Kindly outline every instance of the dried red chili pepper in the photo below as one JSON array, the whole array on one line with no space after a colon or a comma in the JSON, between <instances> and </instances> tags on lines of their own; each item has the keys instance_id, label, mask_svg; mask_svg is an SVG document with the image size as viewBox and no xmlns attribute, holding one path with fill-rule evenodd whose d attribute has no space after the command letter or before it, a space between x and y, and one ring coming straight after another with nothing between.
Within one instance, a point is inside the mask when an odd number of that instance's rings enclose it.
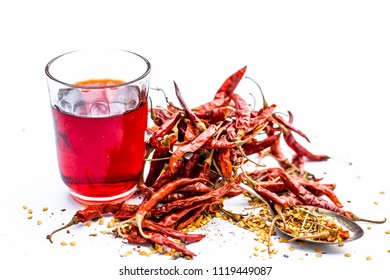
<instances>
[{"instance_id":1,"label":"dried red chili pepper","mask_svg":"<svg viewBox=\"0 0 390 280\"><path fill-rule=\"evenodd\" d=\"M246 66L245 66L227 78L219 89L215 95L213 100L195 108L194 111L208 111L214 108L220 107L228 105L231 98L230 96L236 88L241 80L246 70Z\"/></svg>"},{"instance_id":2,"label":"dried red chili pepper","mask_svg":"<svg viewBox=\"0 0 390 280\"><path fill-rule=\"evenodd\" d=\"M198 218L204 210L210 206L205 204L204 205L200 205L200 206L194 209L188 213L187 214L180 222L181 223L177 226L177 230L181 230L181 229L185 228ZM212 203L211 205L213 205Z\"/></svg>"},{"instance_id":3,"label":"dried red chili pepper","mask_svg":"<svg viewBox=\"0 0 390 280\"><path fill-rule=\"evenodd\" d=\"M343 204L340 202L338 198L329 185L316 182L307 180L302 178L296 178L297 182L304 186L312 191L321 193L318 196L322 194L326 195L336 206L342 208Z\"/></svg>"},{"instance_id":4,"label":"dried red chili pepper","mask_svg":"<svg viewBox=\"0 0 390 280\"><path fill-rule=\"evenodd\" d=\"M142 205L140 207L135 215L135 219L140 232L143 237L147 238L149 237L143 233L142 229L142 221L144 218L153 207L156 206L159 201L179 187L193 183L197 182L201 182L208 183L209 181L205 179L201 178L180 178L175 181L170 182L158 189L154 195Z\"/></svg>"},{"instance_id":5,"label":"dried red chili pepper","mask_svg":"<svg viewBox=\"0 0 390 280\"><path fill-rule=\"evenodd\" d=\"M176 95L181 105L184 110L186 115L194 125L200 132L204 131L206 128L205 124L198 118L195 114L187 105L184 100L178 87L176 83L174 82L175 89Z\"/></svg>"},{"instance_id":6,"label":"dried red chili pepper","mask_svg":"<svg viewBox=\"0 0 390 280\"><path fill-rule=\"evenodd\" d=\"M173 241L167 237L163 234L147 229L145 229L145 233L146 231L150 237L151 238L146 238L141 235L140 234L136 227L130 227L125 233L123 236L129 243L136 244L150 244L154 242L155 243L159 244L164 245L175 250L191 257L196 256L195 254L187 249L182 245Z\"/></svg>"},{"instance_id":7,"label":"dried red chili pepper","mask_svg":"<svg viewBox=\"0 0 390 280\"><path fill-rule=\"evenodd\" d=\"M173 241L164 235L147 229L145 229L145 232L151 241L159 244L164 245L175 250L184 254L185 255L192 257L196 256L196 254L187 249L182 245Z\"/></svg>"},{"instance_id":8,"label":"dried red chili pepper","mask_svg":"<svg viewBox=\"0 0 390 280\"><path fill-rule=\"evenodd\" d=\"M166 162L168 162L168 160L160 160L160 158L165 158L169 156L170 155L169 150L169 146L166 146L160 145L153 151L152 160L149 166L149 171L145 181L145 184L148 186L152 185L157 179L160 175Z\"/></svg>"},{"instance_id":9,"label":"dried red chili pepper","mask_svg":"<svg viewBox=\"0 0 390 280\"><path fill-rule=\"evenodd\" d=\"M166 110L162 108L153 108L153 112L155 116L155 118L152 118L152 119L157 126L161 126L164 123L172 118L172 113L171 113Z\"/></svg>"},{"instance_id":10,"label":"dried red chili pepper","mask_svg":"<svg viewBox=\"0 0 390 280\"><path fill-rule=\"evenodd\" d=\"M288 189L293 193L306 205L312 206L316 206L322 208L338 213L352 220L354 216L352 212L346 211L328 201L316 196L307 190L297 182L293 180L286 174L284 170L279 169L279 175L281 179L285 184Z\"/></svg>"},{"instance_id":11,"label":"dried red chili pepper","mask_svg":"<svg viewBox=\"0 0 390 280\"><path fill-rule=\"evenodd\" d=\"M277 194L264 188L259 184L254 187L254 188L258 194L259 194L263 197L267 197L268 198L274 202L282 206L282 207L286 207L290 206L287 201L282 198Z\"/></svg>"},{"instance_id":12,"label":"dried red chili pepper","mask_svg":"<svg viewBox=\"0 0 390 280\"><path fill-rule=\"evenodd\" d=\"M202 201L198 201L191 204L185 205L185 208L182 208L174 211L170 210L168 214L163 217L158 223L165 226L174 226L176 223L190 212L195 209L205 206L209 205L217 201L218 199L214 197L212 197Z\"/></svg>"},{"instance_id":13,"label":"dried red chili pepper","mask_svg":"<svg viewBox=\"0 0 390 280\"><path fill-rule=\"evenodd\" d=\"M181 113L177 111L170 119L165 122L152 134L148 140L148 144L149 144L154 147L157 147L160 143L160 142L163 138L165 136L170 132L179 120L181 117Z\"/></svg>"},{"instance_id":14,"label":"dried red chili pepper","mask_svg":"<svg viewBox=\"0 0 390 280\"><path fill-rule=\"evenodd\" d=\"M213 108L209 110L198 110L194 112L196 116L200 118L200 119L209 120L213 122L214 123L225 120L229 117L232 116L235 111L233 107L228 106L225 106L221 107Z\"/></svg>"},{"instance_id":15,"label":"dried red chili pepper","mask_svg":"<svg viewBox=\"0 0 390 280\"><path fill-rule=\"evenodd\" d=\"M251 139L253 140L247 143L242 146L244 152L246 156L261 152L262 151L270 147L280 138L280 134L275 134L270 136L260 141L259 141L255 139Z\"/></svg>"},{"instance_id":16,"label":"dried red chili pepper","mask_svg":"<svg viewBox=\"0 0 390 280\"><path fill-rule=\"evenodd\" d=\"M287 145L299 156L303 157L308 160L311 161L323 161L329 159L329 156L325 155L316 155L312 153L305 148L300 144L298 143L292 134L291 131L288 131L283 133L283 135Z\"/></svg>"},{"instance_id":17,"label":"dried red chili pepper","mask_svg":"<svg viewBox=\"0 0 390 280\"><path fill-rule=\"evenodd\" d=\"M228 183L225 183L222 187L213 190L205 194L200 195L178 200L172 202L158 207L154 209L154 213L158 215L164 213L168 213L173 210L176 210L184 208L192 205L199 202L207 200L211 198L219 198L226 194L232 187L232 185Z\"/></svg>"},{"instance_id":18,"label":"dried red chili pepper","mask_svg":"<svg viewBox=\"0 0 390 280\"><path fill-rule=\"evenodd\" d=\"M210 187L202 183L198 182L197 183L191 184L177 189L178 192L183 193L189 192L195 194L202 193L206 193L212 190ZM201 178L206 178L204 177L203 177Z\"/></svg>"},{"instance_id":19,"label":"dried red chili pepper","mask_svg":"<svg viewBox=\"0 0 390 280\"><path fill-rule=\"evenodd\" d=\"M56 233L71 226L75 225L79 223L83 223L90 220L101 217L104 214L110 213L114 213L121 209L123 202L119 202L121 203L108 203L94 204L82 210L77 211L74 215L69 223L62 227L53 231L51 234L47 235L47 239L52 243L52 236Z\"/></svg>"},{"instance_id":20,"label":"dried red chili pepper","mask_svg":"<svg viewBox=\"0 0 390 280\"><path fill-rule=\"evenodd\" d=\"M250 126L251 112L249 107L247 103L240 95L232 93L231 95L233 100L234 100L235 106L235 115L236 121L235 126L237 137L238 139L242 139L245 135L246 133L250 131Z\"/></svg>"},{"instance_id":21,"label":"dried red chili pepper","mask_svg":"<svg viewBox=\"0 0 390 280\"><path fill-rule=\"evenodd\" d=\"M284 120L281 116L274 114L273 113L273 118L280 124L282 125L284 129L290 130L295 132L305 139L309 142L310 142L309 138L300 130L292 126L293 115L292 114L289 110L288 112L290 118L288 122Z\"/></svg>"},{"instance_id":22,"label":"dried red chili pepper","mask_svg":"<svg viewBox=\"0 0 390 280\"><path fill-rule=\"evenodd\" d=\"M169 162L169 165L172 169L174 163L187 153L196 151L200 148L214 135L218 128L214 125L210 125L206 130L201 133L198 137L188 144L180 147L171 155Z\"/></svg>"},{"instance_id":23,"label":"dried red chili pepper","mask_svg":"<svg viewBox=\"0 0 390 280\"><path fill-rule=\"evenodd\" d=\"M203 148L208 149L219 149L223 148L224 149L235 148L237 144L236 142L232 142L227 139L225 134L219 139L209 139L205 144L203 147Z\"/></svg>"},{"instance_id":24,"label":"dried red chili pepper","mask_svg":"<svg viewBox=\"0 0 390 280\"><path fill-rule=\"evenodd\" d=\"M230 158L230 149L219 149L217 155L217 161L219 165L220 170L222 174L221 173L222 176L230 181L232 180L233 172L233 167Z\"/></svg>"},{"instance_id":25,"label":"dried red chili pepper","mask_svg":"<svg viewBox=\"0 0 390 280\"><path fill-rule=\"evenodd\" d=\"M250 123L248 126L248 131L252 131L253 130L257 127L261 127L266 126L266 125L269 121L270 117L271 117L275 107L277 106L275 105L270 105L259 110L255 116L251 118Z\"/></svg>"},{"instance_id":26,"label":"dried red chili pepper","mask_svg":"<svg viewBox=\"0 0 390 280\"><path fill-rule=\"evenodd\" d=\"M155 181L150 187L153 191L156 191L169 182L171 182L180 176L181 173L184 168L184 162L180 160L178 160L173 164L171 168L166 169Z\"/></svg>"},{"instance_id":27,"label":"dried red chili pepper","mask_svg":"<svg viewBox=\"0 0 390 280\"><path fill-rule=\"evenodd\" d=\"M199 153L194 153L191 157L185 164L185 166L181 176L185 178L186 177L190 177L191 174L197 165L198 163L198 161L201 156L201 154Z\"/></svg>"},{"instance_id":28,"label":"dried red chili pepper","mask_svg":"<svg viewBox=\"0 0 390 280\"><path fill-rule=\"evenodd\" d=\"M142 225L142 227L159 233L164 234L170 237L175 238L179 240L188 244L189 243L197 242L204 238L206 236L203 234L189 234L177 231L167 226L163 226L162 224L154 222L150 220L143 220Z\"/></svg>"},{"instance_id":29,"label":"dried red chili pepper","mask_svg":"<svg viewBox=\"0 0 390 280\"><path fill-rule=\"evenodd\" d=\"M186 123L186 127L184 135L184 144L185 144L195 139L199 134L200 133L198 129L194 126L192 122L188 121Z\"/></svg>"}]
</instances>

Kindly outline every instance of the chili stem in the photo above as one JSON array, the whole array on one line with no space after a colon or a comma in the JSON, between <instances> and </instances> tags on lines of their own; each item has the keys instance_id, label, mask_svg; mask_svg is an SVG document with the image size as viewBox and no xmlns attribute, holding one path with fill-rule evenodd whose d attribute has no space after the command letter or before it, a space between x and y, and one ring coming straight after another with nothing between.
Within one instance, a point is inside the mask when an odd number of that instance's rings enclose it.
<instances>
[{"instance_id":1,"label":"chili stem","mask_svg":"<svg viewBox=\"0 0 390 280\"><path fill-rule=\"evenodd\" d=\"M52 236L56 233L62 230L77 224L81 221L80 220L77 216L74 216L69 223L55 230L50 234L46 236L47 239L52 243L53 243L52 240Z\"/></svg>"}]
</instances>

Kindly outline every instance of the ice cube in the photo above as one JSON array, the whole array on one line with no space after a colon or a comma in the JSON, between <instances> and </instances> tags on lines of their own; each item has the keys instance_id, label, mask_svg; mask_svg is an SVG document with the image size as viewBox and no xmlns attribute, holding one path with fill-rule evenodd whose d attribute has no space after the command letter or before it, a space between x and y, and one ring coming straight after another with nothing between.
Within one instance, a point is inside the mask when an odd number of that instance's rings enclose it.
<instances>
[{"instance_id":1,"label":"ice cube","mask_svg":"<svg viewBox=\"0 0 390 280\"><path fill-rule=\"evenodd\" d=\"M82 94L78 89L68 88L64 88L59 90L58 95L58 107L63 111L69 113L73 113L75 108L76 107L81 104L78 104L83 101L82 98Z\"/></svg>"},{"instance_id":2,"label":"ice cube","mask_svg":"<svg viewBox=\"0 0 390 280\"><path fill-rule=\"evenodd\" d=\"M119 102L125 105L126 111L135 109L138 105L140 101L139 96L140 92L138 86L132 85L120 88L117 92L117 98L116 102Z\"/></svg>"},{"instance_id":3,"label":"ice cube","mask_svg":"<svg viewBox=\"0 0 390 280\"><path fill-rule=\"evenodd\" d=\"M90 105L90 116L93 117L102 117L109 116L110 114L110 109L107 103L100 102L96 102Z\"/></svg>"}]
</instances>

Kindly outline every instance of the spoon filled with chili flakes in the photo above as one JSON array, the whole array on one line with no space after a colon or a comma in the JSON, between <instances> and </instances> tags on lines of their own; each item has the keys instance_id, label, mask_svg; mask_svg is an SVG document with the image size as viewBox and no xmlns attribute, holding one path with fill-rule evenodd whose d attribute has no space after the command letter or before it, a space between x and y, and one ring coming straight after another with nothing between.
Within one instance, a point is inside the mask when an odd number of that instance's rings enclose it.
<instances>
[{"instance_id":1,"label":"spoon filled with chili flakes","mask_svg":"<svg viewBox=\"0 0 390 280\"><path fill-rule=\"evenodd\" d=\"M363 229L356 223L346 217L329 210L312 206L295 206L281 209L275 217L274 222L278 230L291 237L293 237L286 242L291 242L299 240L304 240L307 242L330 244L344 243L359 239L364 233Z\"/></svg>"}]
</instances>

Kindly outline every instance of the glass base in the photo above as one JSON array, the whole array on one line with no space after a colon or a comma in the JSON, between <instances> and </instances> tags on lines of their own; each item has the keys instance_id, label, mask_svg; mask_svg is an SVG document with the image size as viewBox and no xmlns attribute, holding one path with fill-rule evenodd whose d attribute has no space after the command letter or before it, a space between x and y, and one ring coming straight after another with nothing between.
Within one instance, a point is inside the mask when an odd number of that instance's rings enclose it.
<instances>
[{"instance_id":1,"label":"glass base","mask_svg":"<svg viewBox=\"0 0 390 280\"><path fill-rule=\"evenodd\" d=\"M89 205L89 204L110 203L116 202L114 203L122 202L132 197L138 189L137 185L136 184L133 188L128 191L121 194L109 197L89 197L78 194L72 191L69 191L70 195L77 201L81 203Z\"/></svg>"}]
</instances>

